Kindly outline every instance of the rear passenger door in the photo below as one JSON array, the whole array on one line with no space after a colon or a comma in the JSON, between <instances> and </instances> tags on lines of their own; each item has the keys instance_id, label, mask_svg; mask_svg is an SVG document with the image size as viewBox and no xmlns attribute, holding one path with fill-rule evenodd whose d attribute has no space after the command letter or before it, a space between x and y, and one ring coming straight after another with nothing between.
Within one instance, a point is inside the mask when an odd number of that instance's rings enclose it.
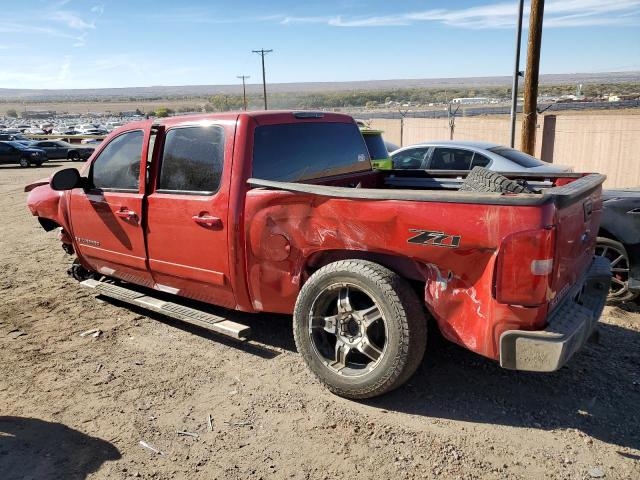
<instances>
[{"instance_id":1,"label":"rear passenger door","mask_svg":"<svg viewBox=\"0 0 640 480\"><path fill-rule=\"evenodd\" d=\"M470 170L474 153L475 152L464 149L456 148L435 147L429 165L429 169L434 170Z\"/></svg>"},{"instance_id":2,"label":"rear passenger door","mask_svg":"<svg viewBox=\"0 0 640 480\"><path fill-rule=\"evenodd\" d=\"M154 190L147 198L147 224L146 231L149 267L159 290L229 307L235 307L233 292L229 282L228 201L230 159L233 151L234 123L207 125L184 125L168 128L162 139L156 138L157 151L153 160L158 164L152 167Z\"/></svg>"}]
</instances>

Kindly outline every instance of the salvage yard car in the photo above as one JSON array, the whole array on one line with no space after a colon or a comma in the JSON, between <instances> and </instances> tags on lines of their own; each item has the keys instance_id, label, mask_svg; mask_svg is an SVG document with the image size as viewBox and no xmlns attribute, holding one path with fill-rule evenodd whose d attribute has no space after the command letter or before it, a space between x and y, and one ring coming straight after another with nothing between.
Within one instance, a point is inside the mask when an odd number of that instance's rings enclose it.
<instances>
[{"instance_id":1,"label":"salvage yard car","mask_svg":"<svg viewBox=\"0 0 640 480\"><path fill-rule=\"evenodd\" d=\"M46 153L44 150L27 146L20 142L16 141L0 141L0 164L18 164L22 167L29 167L30 165L34 165L38 167L48 160Z\"/></svg>"},{"instance_id":2,"label":"salvage yard car","mask_svg":"<svg viewBox=\"0 0 640 480\"><path fill-rule=\"evenodd\" d=\"M637 299L640 294L640 190L636 189L603 190L603 216L598 235L595 253L610 259L612 271L612 280L609 300L613 302L628 302Z\"/></svg>"},{"instance_id":3,"label":"salvage yard car","mask_svg":"<svg viewBox=\"0 0 640 480\"><path fill-rule=\"evenodd\" d=\"M419 186L430 178L429 171L403 172L414 176L412 188L402 188L391 172L372 169L366 145L352 117L333 113L264 111L187 116L131 123L111 133L82 168L59 170L52 178L26 186L28 207L46 231L60 228L64 250L78 257L69 273L97 293L238 338L247 338L250 328L212 313L207 303L241 311L293 314L293 332L298 350L314 375L335 394L358 399L380 395L404 384L420 364L426 347L428 316L446 338L509 369L548 372L562 367L592 333L603 308L610 280L609 261L593 254L602 209L601 186L605 176L597 174L562 173L544 176L552 183L539 191L527 191L519 174L504 176L478 168L470 173L461 191Z\"/></svg>"},{"instance_id":4,"label":"salvage yard car","mask_svg":"<svg viewBox=\"0 0 640 480\"><path fill-rule=\"evenodd\" d=\"M569 168L547 163L523 152L499 144L484 142L460 141L442 141L438 142L428 142L404 147L392 152L393 169L463 170L469 170L476 166L480 166L494 171L505 172L559 172L568 171Z\"/></svg>"},{"instance_id":5,"label":"salvage yard car","mask_svg":"<svg viewBox=\"0 0 640 480\"><path fill-rule=\"evenodd\" d=\"M78 161L85 160L90 157L94 150L94 147L83 147L60 140L43 140L39 141L32 141L28 146L41 149L45 151L49 159L67 159L73 161Z\"/></svg>"}]
</instances>

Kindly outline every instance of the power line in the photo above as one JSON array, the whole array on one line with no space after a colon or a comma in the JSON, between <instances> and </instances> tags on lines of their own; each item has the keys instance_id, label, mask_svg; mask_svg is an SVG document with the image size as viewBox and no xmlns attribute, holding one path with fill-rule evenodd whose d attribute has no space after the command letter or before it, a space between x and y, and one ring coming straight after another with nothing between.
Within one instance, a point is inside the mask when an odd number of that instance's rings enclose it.
<instances>
[{"instance_id":1,"label":"power line","mask_svg":"<svg viewBox=\"0 0 640 480\"><path fill-rule=\"evenodd\" d=\"M242 79L243 91L243 105L245 112L247 109L247 102L246 91L245 80L249 78L250 78L250 76L244 75L239 75L241 76L237 76L237 78Z\"/></svg>"},{"instance_id":2,"label":"power line","mask_svg":"<svg viewBox=\"0 0 640 480\"><path fill-rule=\"evenodd\" d=\"M265 111L268 109L267 98L266 83L265 66L265 62L264 58L266 54L273 52L272 49L265 50L264 48L259 50L252 50L253 53L256 53L261 55L262 66L263 86L264 106Z\"/></svg>"}]
</instances>

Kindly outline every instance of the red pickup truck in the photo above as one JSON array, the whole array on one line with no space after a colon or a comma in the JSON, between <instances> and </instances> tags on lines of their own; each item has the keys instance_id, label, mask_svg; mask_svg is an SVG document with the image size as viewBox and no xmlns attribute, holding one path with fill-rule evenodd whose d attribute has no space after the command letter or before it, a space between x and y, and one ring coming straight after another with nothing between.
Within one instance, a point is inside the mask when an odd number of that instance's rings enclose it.
<instances>
[{"instance_id":1,"label":"red pickup truck","mask_svg":"<svg viewBox=\"0 0 640 480\"><path fill-rule=\"evenodd\" d=\"M363 139L351 116L329 113L299 112L253 112L177 117L128 124L110 134L80 170L70 168L26 187L30 211L47 231L59 228L64 249L78 258L69 272L85 285L105 295L229 335L245 339L250 328L211 313L207 303L243 311L293 314L293 329L298 350L315 376L333 392L351 398L368 398L396 388L409 378L423 359L429 317L446 338L479 354L499 361L503 368L532 371L552 371L561 367L588 339L601 313L610 281L609 263L592 255L602 210L601 185L605 178L600 174L485 175L499 189L481 188L477 191L460 188L460 172L374 171ZM480 186L477 175L469 185Z\"/></svg>"}]
</instances>

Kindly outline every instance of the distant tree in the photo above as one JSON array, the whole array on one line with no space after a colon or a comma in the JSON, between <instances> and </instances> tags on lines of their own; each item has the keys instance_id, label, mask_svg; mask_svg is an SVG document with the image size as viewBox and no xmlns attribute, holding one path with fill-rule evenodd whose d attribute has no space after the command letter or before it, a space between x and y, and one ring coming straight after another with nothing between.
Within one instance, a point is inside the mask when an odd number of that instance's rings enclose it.
<instances>
[{"instance_id":1,"label":"distant tree","mask_svg":"<svg viewBox=\"0 0 640 480\"><path fill-rule=\"evenodd\" d=\"M160 118L167 117L175 112L173 110L166 107L161 107L155 110L155 116Z\"/></svg>"},{"instance_id":2,"label":"distant tree","mask_svg":"<svg viewBox=\"0 0 640 480\"><path fill-rule=\"evenodd\" d=\"M6 112L6 116L8 117L17 118L18 116L17 111L14 109L8 109Z\"/></svg>"}]
</instances>

